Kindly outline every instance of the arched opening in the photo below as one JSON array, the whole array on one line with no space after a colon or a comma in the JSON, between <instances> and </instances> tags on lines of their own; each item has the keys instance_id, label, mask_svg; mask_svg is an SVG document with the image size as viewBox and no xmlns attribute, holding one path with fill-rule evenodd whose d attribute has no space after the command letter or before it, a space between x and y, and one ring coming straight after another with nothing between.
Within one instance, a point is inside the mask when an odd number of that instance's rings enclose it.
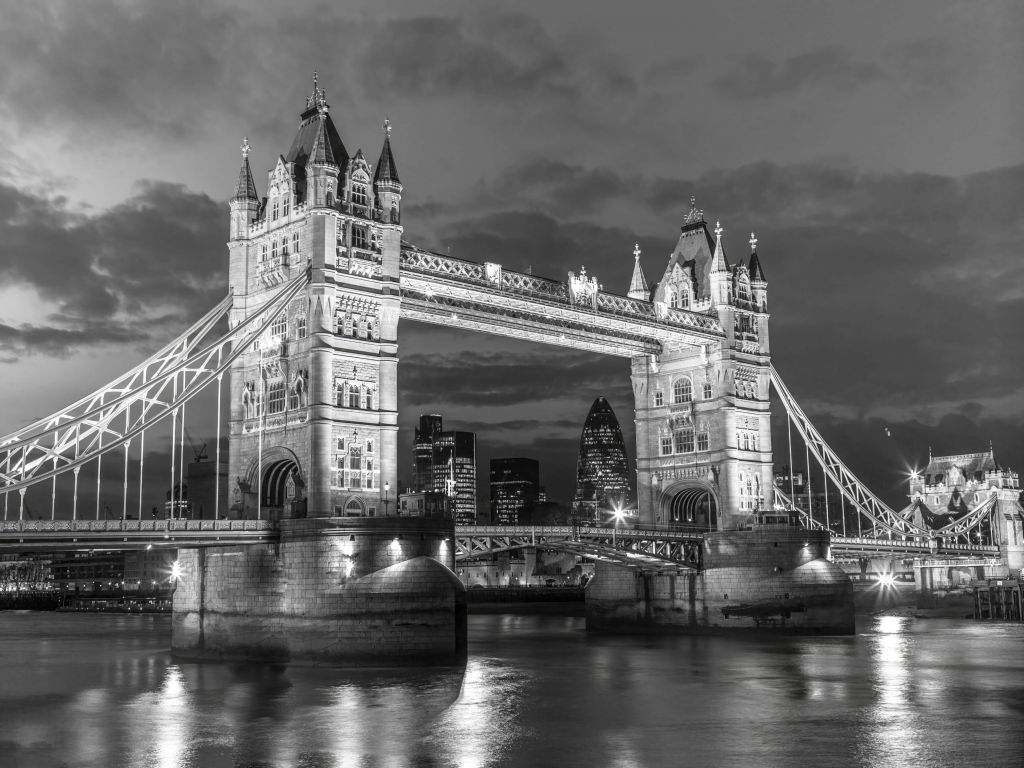
<instances>
[{"instance_id":1,"label":"arched opening","mask_svg":"<svg viewBox=\"0 0 1024 768\"><path fill-rule=\"evenodd\" d=\"M261 480L261 498L263 507L269 509L283 509L285 504L297 500L298 492L296 486L301 484L298 465L293 459L282 459L274 462L264 467Z\"/></svg>"},{"instance_id":2,"label":"arched opening","mask_svg":"<svg viewBox=\"0 0 1024 768\"><path fill-rule=\"evenodd\" d=\"M690 486L666 493L662 500L663 518L668 524L709 531L718 530L718 499L710 488L699 486Z\"/></svg>"},{"instance_id":3,"label":"arched opening","mask_svg":"<svg viewBox=\"0 0 1024 768\"><path fill-rule=\"evenodd\" d=\"M364 506L360 499L353 497L349 499L344 508L344 516L348 517L363 516L364 512Z\"/></svg>"}]
</instances>

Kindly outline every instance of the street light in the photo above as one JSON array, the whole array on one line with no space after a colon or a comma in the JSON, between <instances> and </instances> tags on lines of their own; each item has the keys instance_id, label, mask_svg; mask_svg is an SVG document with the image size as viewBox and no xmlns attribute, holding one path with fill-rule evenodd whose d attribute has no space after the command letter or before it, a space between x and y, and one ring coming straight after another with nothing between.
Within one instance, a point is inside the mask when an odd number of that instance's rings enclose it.
<instances>
[{"instance_id":1,"label":"street light","mask_svg":"<svg viewBox=\"0 0 1024 768\"><path fill-rule=\"evenodd\" d=\"M616 504L613 510L612 515L614 523L613 524L613 548L617 548L617 540L616 536L618 524L624 518L624 511L620 504Z\"/></svg>"},{"instance_id":2,"label":"street light","mask_svg":"<svg viewBox=\"0 0 1024 768\"><path fill-rule=\"evenodd\" d=\"M386 480L384 488L385 493L384 496L384 500L385 516L388 516L389 492L390 487L390 483Z\"/></svg>"}]
</instances>

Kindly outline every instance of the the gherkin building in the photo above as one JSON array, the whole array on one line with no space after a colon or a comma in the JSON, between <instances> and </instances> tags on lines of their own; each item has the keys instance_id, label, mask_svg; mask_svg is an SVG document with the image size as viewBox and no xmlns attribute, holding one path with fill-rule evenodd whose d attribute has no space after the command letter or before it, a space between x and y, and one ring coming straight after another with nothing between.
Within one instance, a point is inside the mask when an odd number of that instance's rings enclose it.
<instances>
[{"instance_id":1,"label":"the gherkin building","mask_svg":"<svg viewBox=\"0 0 1024 768\"><path fill-rule=\"evenodd\" d=\"M577 485L575 503L576 513L581 520L594 520L605 522L611 511L617 509L628 509L631 505L631 498L627 455L619 423L608 401L602 396L595 400L584 423L581 436L577 469Z\"/></svg>"}]
</instances>

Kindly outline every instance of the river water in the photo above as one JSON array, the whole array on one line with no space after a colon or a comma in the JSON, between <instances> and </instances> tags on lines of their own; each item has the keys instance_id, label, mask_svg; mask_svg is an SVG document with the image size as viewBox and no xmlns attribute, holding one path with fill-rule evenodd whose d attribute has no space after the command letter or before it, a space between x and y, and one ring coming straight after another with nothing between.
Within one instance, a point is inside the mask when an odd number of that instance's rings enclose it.
<instances>
[{"instance_id":1,"label":"river water","mask_svg":"<svg viewBox=\"0 0 1024 768\"><path fill-rule=\"evenodd\" d=\"M861 616L855 638L636 637L587 635L582 618L498 615L469 617L470 653L465 667L355 670L178 663L170 657L168 616L2 612L0 616L0 766L16 768L152 766L161 768L210 767L398 768L408 766L574 766L634 768L650 766L980 766L992 768L1024 766L1024 625L990 625L963 621Z\"/></svg>"}]
</instances>

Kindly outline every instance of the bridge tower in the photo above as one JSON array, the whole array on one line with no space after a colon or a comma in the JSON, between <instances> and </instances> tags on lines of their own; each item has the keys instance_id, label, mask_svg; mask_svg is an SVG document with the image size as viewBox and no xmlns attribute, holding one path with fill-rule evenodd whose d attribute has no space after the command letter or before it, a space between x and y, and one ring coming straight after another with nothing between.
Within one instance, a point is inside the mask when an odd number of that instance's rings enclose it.
<instances>
[{"instance_id":1,"label":"bridge tower","mask_svg":"<svg viewBox=\"0 0 1024 768\"><path fill-rule=\"evenodd\" d=\"M691 197L691 208L684 218L679 239L651 299L661 316L671 307L717 315L725 334L724 339L695 346L684 342L667 344L660 355L643 355L631 359L636 415L638 510L641 522L700 526L720 530L738 526L755 510L770 504L773 475L769 401L770 361L766 280L757 255L756 240L752 233L750 258L731 266L722 245L722 227L716 226L713 237ZM637 259L630 295L647 286Z\"/></svg>"},{"instance_id":2,"label":"bridge tower","mask_svg":"<svg viewBox=\"0 0 1024 768\"><path fill-rule=\"evenodd\" d=\"M390 143L390 123L385 120L383 147L375 170L359 151L350 156L332 120L326 94L315 78L290 149L278 157L267 175L267 197L258 199L249 164L249 143L244 141L238 187L230 204L229 283L234 299L231 322L238 323L266 301L284 283L309 272L309 286L272 325L270 332L236 361L230 375L230 512L239 517L369 516L382 514L387 486L397 491L397 329L400 299L398 287L402 188Z\"/></svg>"}]
</instances>

